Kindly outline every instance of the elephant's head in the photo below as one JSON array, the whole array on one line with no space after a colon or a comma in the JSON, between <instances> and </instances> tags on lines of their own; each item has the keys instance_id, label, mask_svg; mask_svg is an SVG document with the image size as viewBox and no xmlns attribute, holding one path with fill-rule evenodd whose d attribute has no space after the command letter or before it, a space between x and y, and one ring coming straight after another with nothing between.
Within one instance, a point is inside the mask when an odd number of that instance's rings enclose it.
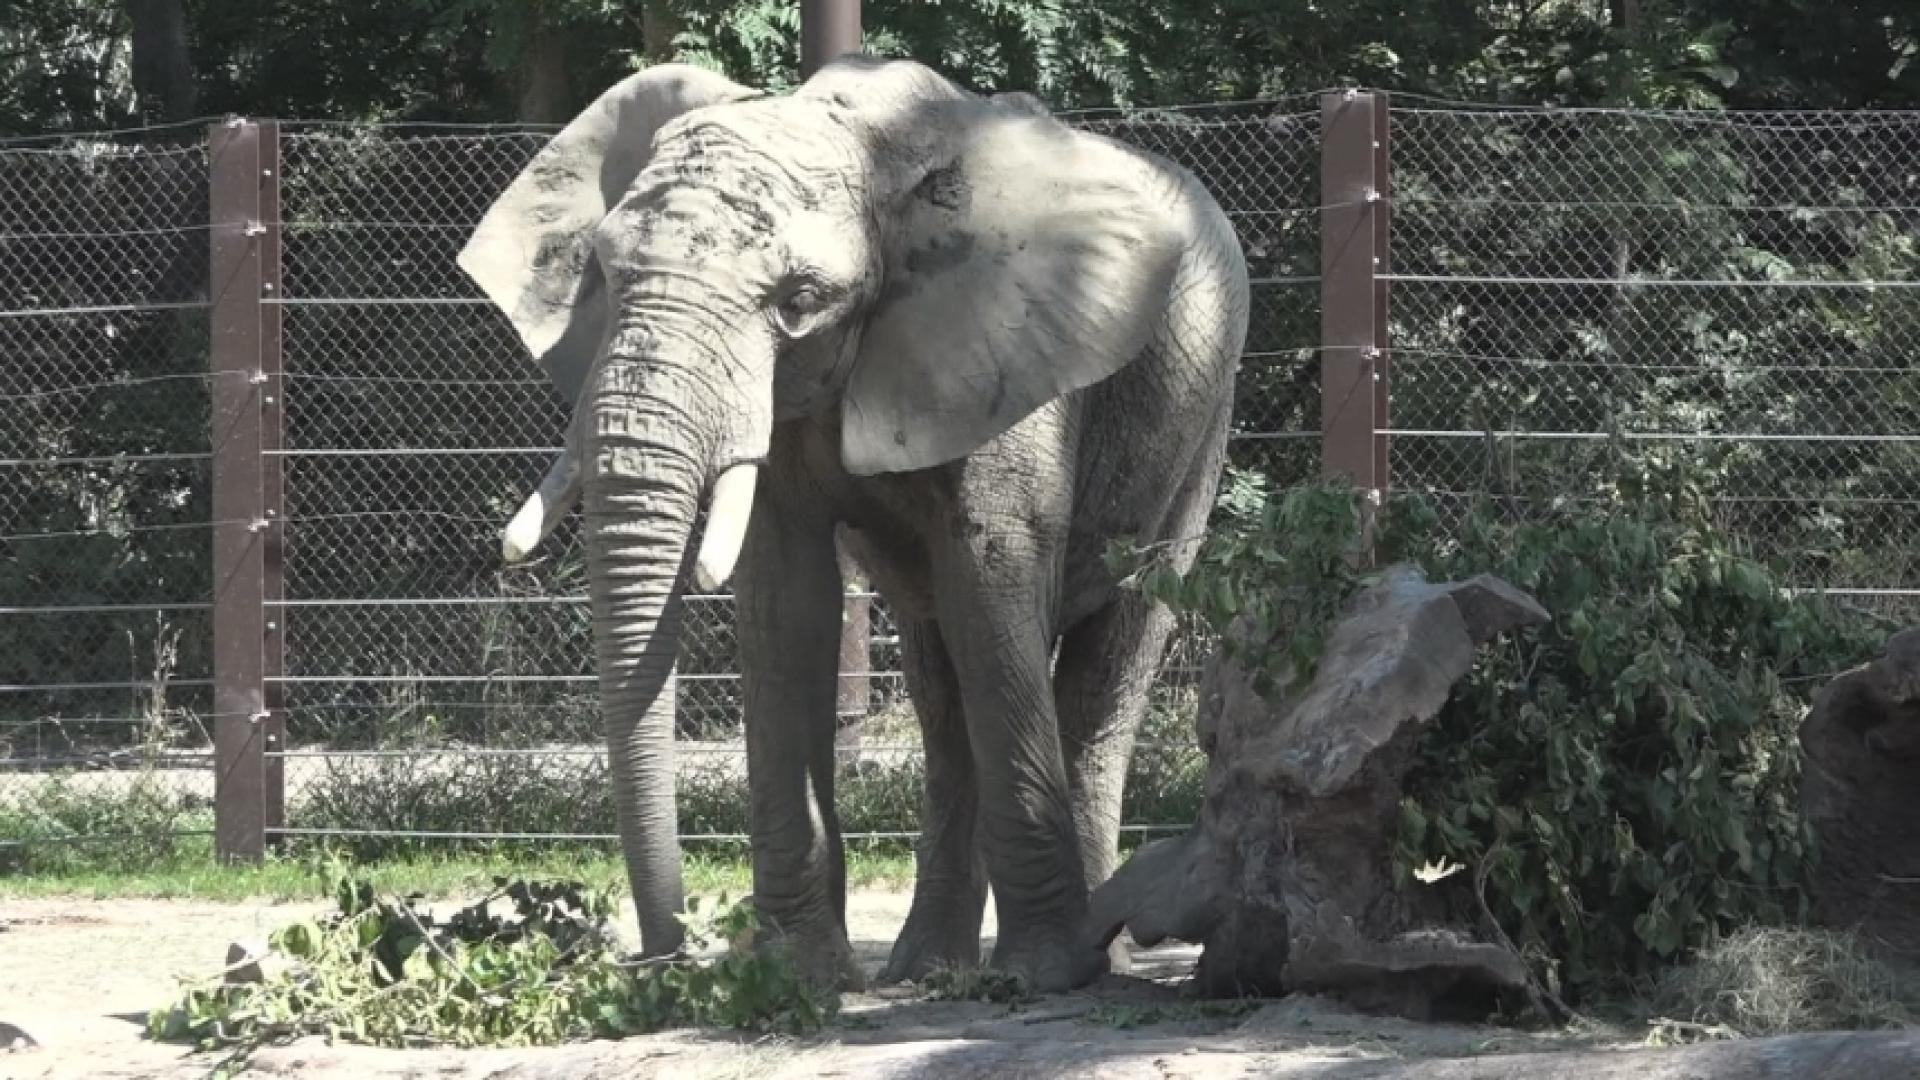
<instances>
[{"instance_id":1,"label":"elephant's head","mask_svg":"<svg viewBox=\"0 0 1920 1080\"><path fill-rule=\"evenodd\" d=\"M1023 94L983 100L911 62L848 58L827 67L791 96L768 97L696 68L661 65L622 81L560 132L491 207L458 261L500 307L574 409L565 453L505 533L507 559L524 556L580 497L584 505L599 673L623 837L645 947L652 953L678 946L681 892L671 773L672 702L664 691L676 650L680 582L698 510L709 509L694 574L708 588L726 580L739 553L775 421L812 414L838 417L843 463L856 476L922 469L964 456L1056 396L1099 381L1142 352L1185 247L1163 209L1173 193L1157 187L1135 152L1060 125Z\"/></svg>"}]
</instances>

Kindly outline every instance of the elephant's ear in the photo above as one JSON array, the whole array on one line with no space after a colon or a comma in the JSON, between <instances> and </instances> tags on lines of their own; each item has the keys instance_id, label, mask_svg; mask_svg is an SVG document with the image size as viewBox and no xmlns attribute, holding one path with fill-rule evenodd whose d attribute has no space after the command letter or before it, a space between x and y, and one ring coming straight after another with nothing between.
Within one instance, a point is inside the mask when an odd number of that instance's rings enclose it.
<instances>
[{"instance_id":1,"label":"elephant's ear","mask_svg":"<svg viewBox=\"0 0 1920 1080\"><path fill-rule=\"evenodd\" d=\"M880 212L888 232L886 277L843 398L842 455L849 472L865 475L930 467L968 454L1059 395L1099 382L1131 361L1149 345L1184 249L1175 186L1133 151L1018 107L969 103L915 185Z\"/></svg>"},{"instance_id":2,"label":"elephant's ear","mask_svg":"<svg viewBox=\"0 0 1920 1080\"><path fill-rule=\"evenodd\" d=\"M701 107L762 96L717 74L690 65L665 64L622 79L578 115L539 151L491 206L455 261L508 316L518 335L570 404L575 400L608 322L604 280L593 256L593 229L619 200L650 157L655 132L674 118Z\"/></svg>"}]
</instances>

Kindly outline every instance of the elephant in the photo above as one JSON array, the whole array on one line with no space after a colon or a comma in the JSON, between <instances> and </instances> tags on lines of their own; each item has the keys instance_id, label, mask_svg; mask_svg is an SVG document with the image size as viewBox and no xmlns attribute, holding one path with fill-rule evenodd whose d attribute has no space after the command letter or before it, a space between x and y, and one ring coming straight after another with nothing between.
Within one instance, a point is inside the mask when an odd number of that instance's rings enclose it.
<instances>
[{"instance_id":1,"label":"elephant","mask_svg":"<svg viewBox=\"0 0 1920 1080\"><path fill-rule=\"evenodd\" d=\"M1066 125L1029 94L977 95L915 61L853 54L826 65L789 93L761 92L699 67L661 63L624 78L562 128L489 206L457 258L571 408L560 454L500 535L505 560L523 560L577 504L581 510L596 664L620 834L645 957L678 951L684 898L673 786L673 670L685 588L733 585L744 693L754 906L769 936L786 944L806 978L850 989L866 983L846 936L844 854L833 798L837 654L842 596L837 536L899 620L905 680L926 744L924 815L910 915L880 976L891 983L946 965L976 965L989 886L1000 924L990 964L1048 990L1082 985L1111 969L1108 950L1083 938L1088 894L1117 861L1121 784L1174 615L1123 585L1101 556L1114 537L1161 544L1179 569L1190 565L1222 471L1249 305L1246 261L1228 217L1191 173L1169 161Z\"/></svg>"}]
</instances>

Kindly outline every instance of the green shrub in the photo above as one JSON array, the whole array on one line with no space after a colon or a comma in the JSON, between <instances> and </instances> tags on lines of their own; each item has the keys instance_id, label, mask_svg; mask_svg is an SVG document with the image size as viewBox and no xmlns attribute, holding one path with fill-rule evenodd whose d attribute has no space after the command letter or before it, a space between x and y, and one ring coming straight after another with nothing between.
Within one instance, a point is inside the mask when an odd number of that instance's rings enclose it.
<instances>
[{"instance_id":1,"label":"green shrub","mask_svg":"<svg viewBox=\"0 0 1920 1080\"><path fill-rule=\"evenodd\" d=\"M1810 595L1789 593L1711 524L1707 506L1678 476L1626 469L1594 498L1559 500L1523 518L1490 499L1477 500L1441 543L1433 507L1417 497L1395 500L1376 521L1379 561L1415 561L1436 581L1492 572L1534 595L1553 616L1550 623L1488 645L1421 743L1404 802L1393 856L1402 879L1428 861L1447 860L1486 871L1486 897L1495 916L1551 984L1583 992L1610 987L1665 966L1737 925L1791 923L1803 917L1809 840L1797 812L1798 750L1794 730L1822 676L1870 657L1886 628ZM1334 611L1369 578L1359 570L1361 505L1352 491L1324 484L1275 493L1257 476L1235 473L1227 486L1217 527L1184 577L1133 550L1134 580L1151 594L1223 631L1237 615L1251 619L1259 642L1282 626L1291 631L1275 648L1242 660L1266 679L1309 670Z\"/></svg>"},{"instance_id":2,"label":"green shrub","mask_svg":"<svg viewBox=\"0 0 1920 1080\"><path fill-rule=\"evenodd\" d=\"M213 829L213 810L207 799L169 785L164 773L142 770L129 773L86 774L68 771L41 777L15 776L9 801L0 804L0 870L24 873L70 873L88 870L135 872L173 860L185 852L210 850L205 835Z\"/></svg>"}]
</instances>

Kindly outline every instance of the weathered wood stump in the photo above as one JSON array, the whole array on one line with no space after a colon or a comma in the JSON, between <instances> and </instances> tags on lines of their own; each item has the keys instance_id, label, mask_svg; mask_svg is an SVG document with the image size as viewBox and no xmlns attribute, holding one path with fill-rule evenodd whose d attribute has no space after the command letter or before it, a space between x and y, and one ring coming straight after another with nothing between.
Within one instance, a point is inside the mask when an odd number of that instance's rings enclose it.
<instances>
[{"instance_id":1,"label":"weathered wood stump","mask_svg":"<svg viewBox=\"0 0 1920 1080\"><path fill-rule=\"evenodd\" d=\"M1819 692L1798 733L1805 756L1801 792L1802 812L1815 836L1816 860L1812 880L1816 921L1835 928L1857 930L1867 946L1897 959L1920 962L1920 627L1890 637L1879 657L1836 678Z\"/></svg>"},{"instance_id":2,"label":"weathered wood stump","mask_svg":"<svg viewBox=\"0 0 1920 1080\"><path fill-rule=\"evenodd\" d=\"M1483 575L1461 583L1430 583L1411 567L1395 567L1353 599L1332 630L1317 671L1304 689L1283 685L1262 698L1247 671L1223 655L1210 662L1202 684L1198 735L1210 762L1200 820L1184 835L1147 845L1094 893L1089 930L1104 946L1125 926L1142 946L1173 938L1204 944L1196 978L1203 994L1324 992L1361 1007L1421 1018L1483 1011L1503 993L1524 988L1527 974L1517 956L1438 921L1394 884L1388 848L1416 742L1457 681L1470 670L1477 646L1501 633L1548 618L1537 602L1501 580Z\"/></svg>"}]
</instances>

